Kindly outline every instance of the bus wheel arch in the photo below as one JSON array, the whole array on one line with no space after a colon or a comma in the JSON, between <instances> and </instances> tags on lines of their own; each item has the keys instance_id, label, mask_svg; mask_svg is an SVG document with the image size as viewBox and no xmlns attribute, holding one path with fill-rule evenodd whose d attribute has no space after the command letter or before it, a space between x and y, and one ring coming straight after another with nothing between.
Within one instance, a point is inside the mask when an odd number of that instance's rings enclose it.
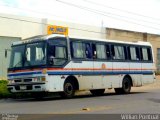
<instances>
[{"instance_id":1,"label":"bus wheel arch","mask_svg":"<svg viewBox=\"0 0 160 120\"><path fill-rule=\"evenodd\" d=\"M73 76L68 76L65 80L63 86L63 92L60 93L60 96L64 98L71 98L75 95L75 91L78 90L79 90L79 84L77 78Z\"/></svg>"},{"instance_id":2,"label":"bus wheel arch","mask_svg":"<svg viewBox=\"0 0 160 120\"><path fill-rule=\"evenodd\" d=\"M74 85L74 89L77 90L79 90L79 83L76 77L74 76L69 76L65 79L64 83L67 81L71 81Z\"/></svg>"}]
</instances>

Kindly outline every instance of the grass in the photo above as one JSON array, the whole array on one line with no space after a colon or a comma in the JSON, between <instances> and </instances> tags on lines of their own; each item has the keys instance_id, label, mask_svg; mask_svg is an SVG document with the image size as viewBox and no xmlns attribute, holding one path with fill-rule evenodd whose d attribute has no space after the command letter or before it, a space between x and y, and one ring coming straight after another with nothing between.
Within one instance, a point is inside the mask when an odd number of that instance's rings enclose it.
<instances>
[{"instance_id":1,"label":"grass","mask_svg":"<svg viewBox=\"0 0 160 120\"><path fill-rule=\"evenodd\" d=\"M7 87L8 81L6 80L0 80L0 98L7 98L11 96L11 94L8 90Z\"/></svg>"},{"instance_id":2,"label":"grass","mask_svg":"<svg viewBox=\"0 0 160 120\"><path fill-rule=\"evenodd\" d=\"M18 93L14 94L9 92L7 88L8 81L6 80L0 80L0 99L5 98L21 98L26 97L28 96L22 93Z\"/></svg>"},{"instance_id":3,"label":"grass","mask_svg":"<svg viewBox=\"0 0 160 120\"><path fill-rule=\"evenodd\" d=\"M159 70L155 72L155 75L160 75L160 71Z\"/></svg>"}]
</instances>

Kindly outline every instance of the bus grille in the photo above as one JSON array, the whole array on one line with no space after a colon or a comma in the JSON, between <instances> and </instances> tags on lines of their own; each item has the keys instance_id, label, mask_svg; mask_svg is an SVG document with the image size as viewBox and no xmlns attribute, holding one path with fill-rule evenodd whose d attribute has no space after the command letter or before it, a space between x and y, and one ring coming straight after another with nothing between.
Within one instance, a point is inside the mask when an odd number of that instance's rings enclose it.
<instances>
[{"instance_id":1,"label":"bus grille","mask_svg":"<svg viewBox=\"0 0 160 120\"><path fill-rule=\"evenodd\" d=\"M32 82L32 79L25 79L22 81L27 82Z\"/></svg>"},{"instance_id":2,"label":"bus grille","mask_svg":"<svg viewBox=\"0 0 160 120\"><path fill-rule=\"evenodd\" d=\"M32 82L32 81L31 77L30 79L28 78L26 79L15 79L14 82L16 83L20 83L25 82L23 83L28 82Z\"/></svg>"}]
</instances>

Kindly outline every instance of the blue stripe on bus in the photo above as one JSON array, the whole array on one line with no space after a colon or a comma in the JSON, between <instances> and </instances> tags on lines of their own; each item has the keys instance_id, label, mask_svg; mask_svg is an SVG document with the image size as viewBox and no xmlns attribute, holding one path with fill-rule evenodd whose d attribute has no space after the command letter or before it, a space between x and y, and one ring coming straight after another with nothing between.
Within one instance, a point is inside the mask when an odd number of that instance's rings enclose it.
<instances>
[{"instance_id":1,"label":"blue stripe on bus","mask_svg":"<svg viewBox=\"0 0 160 120\"><path fill-rule=\"evenodd\" d=\"M114 72L108 71L93 71L95 72L89 71L56 71L58 72L54 71L50 71L46 73L49 75L110 75L125 74L146 74L144 75L149 74L153 74L153 71L112 71ZM25 73L20 73L8 74L8 77L13 76L18 76L29 75L42 74L42 72L27 72Z\"/></svg>"},{"instance_id":2,"label":"blue stripe on bus","mask_svg":"<svg viewBox=\"0 0 160 120\"><path fill-rule=\"evenodd\" d=\"M76 72L68 71L70 72L65 72L61 71L63 72L47 72L49 76L50 75L110 75L125 74L153 74L153 71L128 71L130 72L125 71L121 71L107 72L103 71L97 72L87 72L89 71L82 72L78 71Z\"/></svg>"},{"instance_id":3,"label":"blue stripe on bus","mask_svg":"<svg viewBox=\"0 0 160 120\"><path fill-rule=\"evenodd\" d=\"M9 78L11 76L16 76L29 75L38 74L42 74L42 72L38 71L34 72L31 72L19 73L8 74Z\"/></svg>"}]
</instances>

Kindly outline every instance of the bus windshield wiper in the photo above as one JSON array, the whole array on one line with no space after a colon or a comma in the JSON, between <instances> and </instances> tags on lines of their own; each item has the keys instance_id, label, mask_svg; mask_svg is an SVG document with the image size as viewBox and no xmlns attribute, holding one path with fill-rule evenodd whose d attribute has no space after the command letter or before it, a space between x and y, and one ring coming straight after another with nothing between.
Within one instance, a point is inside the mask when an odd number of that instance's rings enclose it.
<instances>
[{"instance_id":1,"label":"bus windshield wiper","mask_svg":"<svg viewBox=\"0 0 160 120\"><path fill-rule=\"evenodd\" d=\"M17 64L12 67L16 67L21 64L22 64L22 60L21 59L18 63L17 61ZM20 67L22 67L21 65Z\"/></svg>"}]
</instances>

